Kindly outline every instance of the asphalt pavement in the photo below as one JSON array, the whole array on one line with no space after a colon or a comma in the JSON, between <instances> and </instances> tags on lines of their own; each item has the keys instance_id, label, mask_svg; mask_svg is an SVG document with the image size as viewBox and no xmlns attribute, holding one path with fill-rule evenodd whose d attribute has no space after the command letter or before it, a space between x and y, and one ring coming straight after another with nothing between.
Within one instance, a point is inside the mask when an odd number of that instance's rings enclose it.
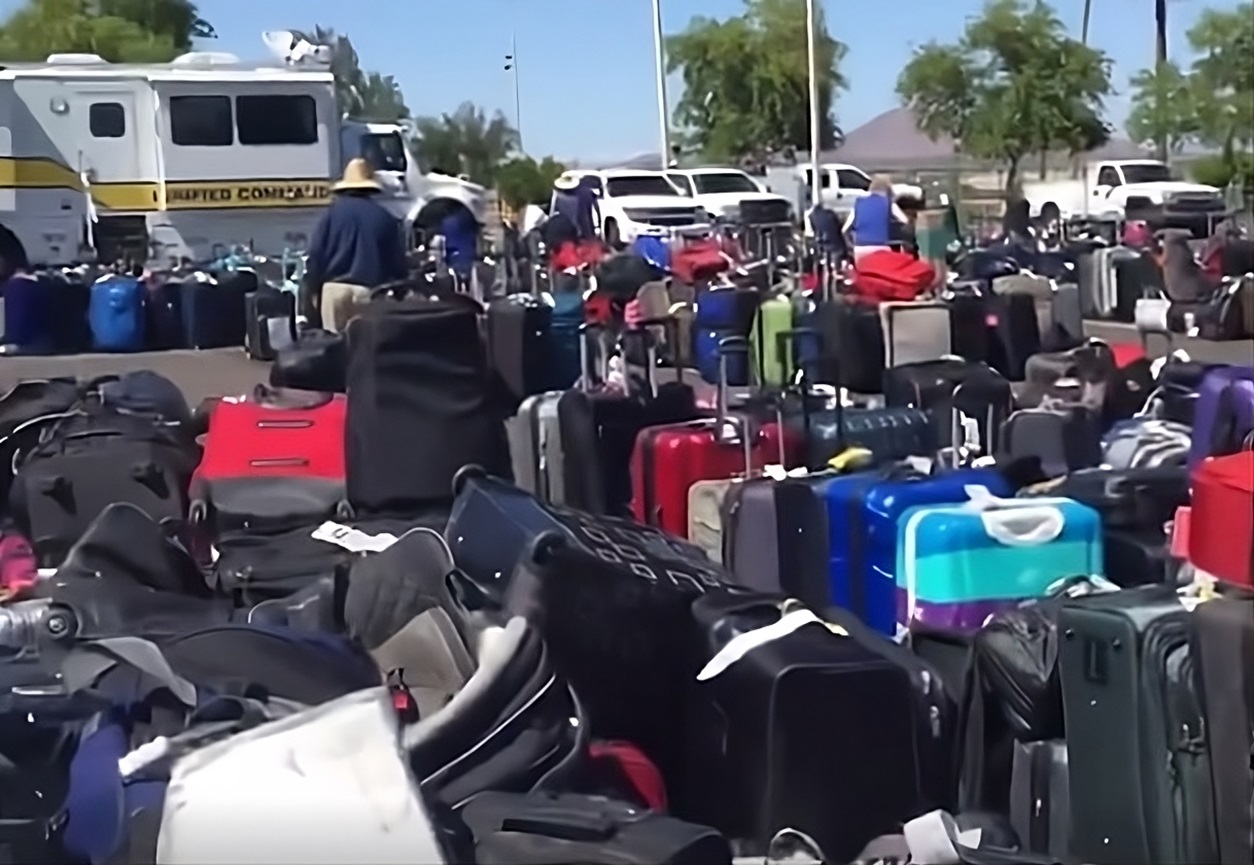
<instances>
[{"instance_id":1,"label":"asphalt pavement","mask_svg":"<svg viewBox=\"0 0 1254 865\"><path fill-rule=\"evenodd\" d=\"M116 374L142 369L151 369L168 377L181 387L192 405L209 396L236 395L250 392L256 384L268 379L268 364L250 360L240 348L200 351L186 350L129 354L90 354L50 357L0 357L0 394L22 379L73 376L83 379L106 374ZM1151 336L1147 347L1152 355L1159 356L1175 348L1186 350L1195 360L1254 366L1254 341L1216 343L1178 336L1170 346L1164 337ZM1135 342L1139 339L1132 325L1093 322L1087 328L1090 334L1115 343ZM689 373L687 380L696 381L695 373Z\"/></svg>"}]
</instances>

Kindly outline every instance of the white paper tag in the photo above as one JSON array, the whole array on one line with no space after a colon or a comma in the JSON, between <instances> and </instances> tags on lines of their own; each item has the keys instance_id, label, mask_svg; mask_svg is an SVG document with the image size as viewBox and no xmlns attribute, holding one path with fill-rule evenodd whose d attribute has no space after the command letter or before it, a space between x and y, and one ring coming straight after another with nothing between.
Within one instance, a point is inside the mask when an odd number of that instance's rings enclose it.
<instances>
[{"instance_id":1,"label":"white paper tag","mask_svg":"<svg viewBox=\"0 0 1254 865\"><path fill-rule=\"evenodd\" d=\"M934 465L934 460L928 457L918 456L909 456L904 460L911 468L920 473L926 475L931 475Z\"/></svg>"},{"instance_id":2,"label":"white paper tag","mask_svg":"<svg viewBox=\"0 0 1254 865\"><path fill-rule=\"evenodd\" d=\"M785 480L789 475L782 465L772 464L763 467L762 471L764 476L772 480L779 481Z\"/></svg>"},{"instance_id":3,"label":"white paper tag","mask_svg":"<svg viewBox=\"0 0 1254 865\"><path fill-rule=\"evenodd\" d=\"M959 417L964 443L963 448L969 452L978 452L982 450L979 422L975 419L971 418L960 412Z\"/></svg>"},{"instance_id":4,"label":"white paper tag","mask_svg":"<svg viewBox=\"0 0 1254 865\"><path fill-rule=\"evenodd\" d=\"M358 529L333 522L328 520L312 532L311 538L335 544L353 553L382 552L399 540L396 536L386 533L371 535Z\"/></svg>"}]
</instances>

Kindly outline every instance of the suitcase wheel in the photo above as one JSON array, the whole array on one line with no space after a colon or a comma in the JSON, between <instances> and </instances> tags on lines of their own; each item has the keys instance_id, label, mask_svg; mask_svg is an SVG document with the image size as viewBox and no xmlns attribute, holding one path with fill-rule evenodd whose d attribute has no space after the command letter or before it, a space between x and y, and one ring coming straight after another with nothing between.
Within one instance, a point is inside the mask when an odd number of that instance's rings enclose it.
<instances>
[{"instance_id":1,"label":"suitcase wheel","mask_svg":"<svg viewBox=\"0 0 1254 865\"><path fill-rule=\"evenodd\" d=\"M341 501L336 505L335 515L338 520L352 520L355 516L355 512L351 504L347 501Z\"/></svg>"},{"instance_id":2,"label":"suitcase wheel","mask_svg":"<svg viewBox=\"0 0 1254 865\"><path fill-rule=\"evenodd\" d=\"M39 484L39 491L44 494L54 498L64 496L71 491L71 485L68 479L62 476L55 476L42 478Z\"/></svg>"},{"instance_id":3,"label":"suitcase wheel","mask_svg":"<svg viewBox=\"0 0 1254 865\"><path fill-rule=\"evenodd\" d=\"M206 501L198 499L190 503L188 515L189 522L193 524L205 524L208 520L208 505Z\"/></svg>"},{"instance_id":4,"label":"suitcase wheel","mask_svg":"<svg viewBox=\"0 0 1254 865\"><path fill-rule=\"evenodd\" d=\"M49 609L42 620L42 625L45 632L54 640L66 640L75 638L78 634L78 627L75 617L69 610L54 607Z\"/></svg>"},{"instance_id":5,"label":"suitcase wheel","mask_svg":"<svg viewBox=\"0 0 1254 865\"><path fill-rule=\"evenodd\" d=\"M528 548L527 553L527 560L534 564L543 566L549 562L554 554L566 544L566 537L557 531L546 531L534 538Z\"/></svg>"},{"instance_id":6,"label":"suitcase wheel","mask_svg":"<svg viewBox=\"0 0 1254 865\"><path fill-rule=\"evenodd\" d=\"M452 488L454 496L459 495L467 482L473 479L482 479L488 476L485 470L481 466L470 464L472 465L465 465L456 472L453 479Z\"/></svg>"}]
</instances>

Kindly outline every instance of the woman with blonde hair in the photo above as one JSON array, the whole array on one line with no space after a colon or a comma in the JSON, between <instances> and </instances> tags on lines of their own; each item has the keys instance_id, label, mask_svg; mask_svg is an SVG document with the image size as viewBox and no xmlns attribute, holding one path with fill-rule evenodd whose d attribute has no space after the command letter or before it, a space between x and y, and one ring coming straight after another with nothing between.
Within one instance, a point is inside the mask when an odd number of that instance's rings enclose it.
<instances>
[{"instance_id":1,"label":"woman with blonde hair","mask_svg":"<svg viewBox=\"0 0 1254 865\"><path fill-rule=\"evenodd\" d=\"M906 215L893 200L892 180L888 175L877 174L872 179L867 196L856 199L843 228L852 250L855 264L868 253L891 248L894 221L904 224L908 222Z\"/></svg>"}]
</instances>

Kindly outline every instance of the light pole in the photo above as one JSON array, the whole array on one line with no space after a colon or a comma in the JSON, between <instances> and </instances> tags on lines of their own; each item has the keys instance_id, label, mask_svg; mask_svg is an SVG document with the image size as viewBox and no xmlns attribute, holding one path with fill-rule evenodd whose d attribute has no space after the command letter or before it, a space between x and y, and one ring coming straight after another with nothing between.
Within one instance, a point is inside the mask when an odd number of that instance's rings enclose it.
<instances>
[{"instance_id":1,"label":"light pole","mask_svg":"<svg viewBox=\"0 0 1254 865\"><path fill-rule=\"evenodd\" d=\"M655 79L660 139L660 159L662 169L669 167L671 156L665 74L664 42L660 0L652 0L654 42Z\"/></svg>"},{"instance_id":2,"label":"light pole","mask_svg":"<svg viewBox=\"0 0 1254 865\"><path fill-rule=\"evenodd\" d=\"M505 71L512 72L514 85L515 119L515 131L517 136L519 152L525 153L523 142L521 124L521 107L519 74L516 45L516 33L511 31L511 52L505 56L506 62L504 66Z\"/></svg>"},{"instance_id":3,"label":"light pole","mask_svg":"<svg viewBox=\"0 0 1254 865\"><path fill-rule=\"evenodd\" d=\"M814 0L806 0L807 24L807 43L809 92L811 171L811 207L820 205L820 192L821 188L819 172L820 160L820 108L816 42L816 14Z\"/></svg>"}]
</instances>

